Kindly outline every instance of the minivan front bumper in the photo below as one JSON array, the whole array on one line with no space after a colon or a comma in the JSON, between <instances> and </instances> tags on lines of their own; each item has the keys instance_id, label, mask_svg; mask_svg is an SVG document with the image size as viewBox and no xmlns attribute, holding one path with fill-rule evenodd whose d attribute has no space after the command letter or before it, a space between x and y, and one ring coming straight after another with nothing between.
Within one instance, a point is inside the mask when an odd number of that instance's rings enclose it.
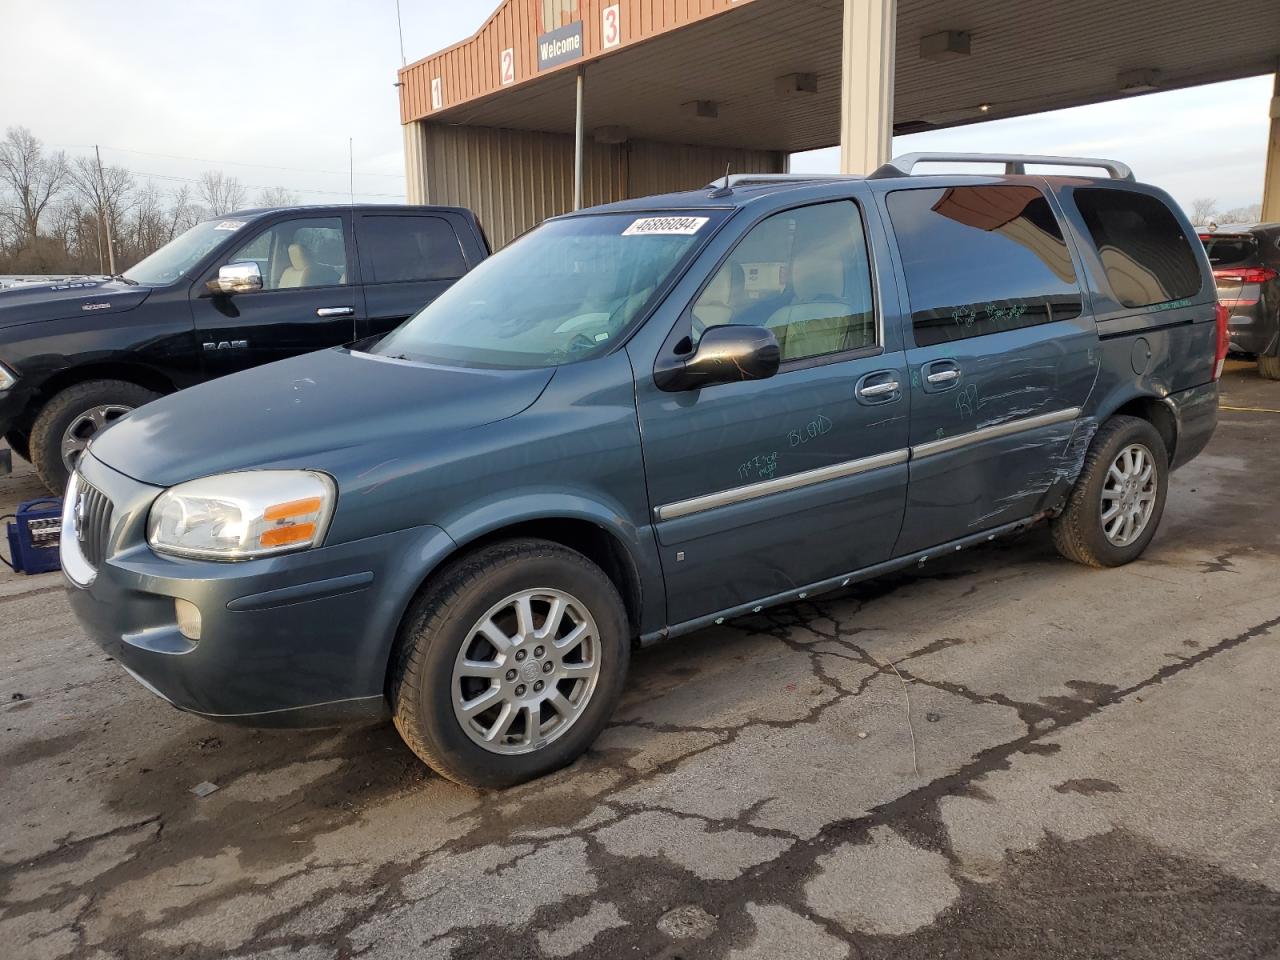
<instances>
[{"instance_id":1,"label":"minivan front bumper","mask_svg":"<svg viewBox=\"0 0 1280 960\"><path fill-rule=\"evenodd\" d=\"M439 527L420 527L293 554L237 563L182 560L155 554L145 541L147 513L162 489L138 483L87 455L81 464L81 476L113 504L103 561L93 567L66 555L79 549L74 523L64 530L64 567L89 583L67 576L72 609L93 639L149 690L181 709L213 718L264 726L314 725L385 714L386 668L402 615L425 573L451 551L454 543ZM179 628L175 600L192 602L201 614L200 639L189 640Z\"/></svg>"}]
</instances>

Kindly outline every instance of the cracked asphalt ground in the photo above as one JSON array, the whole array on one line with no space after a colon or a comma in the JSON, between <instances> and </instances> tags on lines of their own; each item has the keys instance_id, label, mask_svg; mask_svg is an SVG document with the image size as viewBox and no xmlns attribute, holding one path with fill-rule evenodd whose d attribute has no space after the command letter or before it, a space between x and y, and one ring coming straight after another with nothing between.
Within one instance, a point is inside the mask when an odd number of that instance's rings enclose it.
<instances>
[{"instance_id":1,"label":"cracked asphalt ground","mask_svg":"<svg viewBox=\"0 0 1280 960\"><path fill-rule=\"evenodd\" d=\"M922 568L637 653L625 703L596 747L570 770L522 788L483 796L443 782L417 763L387 724L333 732L252 732L182 715L149 695L80 634L56 576L0 579L0 953L7 958L414 957L748 958L941 957L1275 957L1280 946L1280 538L1277 534L1280 387L1233 363L1224 384L1223 425L1207 454L1175 476L1163 527L1144 561L1118 571L1094 572L1057 559L1043 529ZM0 509L39 492L28 472L0 482ZM201 800L190 789L207 780L220 788Z\"/></svg>"}]
</instances>

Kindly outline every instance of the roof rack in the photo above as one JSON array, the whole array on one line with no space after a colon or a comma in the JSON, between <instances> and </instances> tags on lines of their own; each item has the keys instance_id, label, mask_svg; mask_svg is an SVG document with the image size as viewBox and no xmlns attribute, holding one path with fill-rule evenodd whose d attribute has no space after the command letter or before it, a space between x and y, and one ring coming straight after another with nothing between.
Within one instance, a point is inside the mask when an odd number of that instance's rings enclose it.
<instances>
[{"instance_id":1,"label":"roof rack","mask_svg":"<svg viewBox=\"0 0 1280 960\"><path fill-rule=\"evenodd\" d=\"M813 182L820 182L844 179L862 179L858 177L852 177L836 174L778 174L745 173L741 174L732 174L727 177L727 185L729 189L739 186ZM719 177L707 185L706 189L723 189L726 185L726 177Z\"/></svg>"},{"instance_id":2,"label":"roof rack","mask_svg":"<svg viewBox=\"0 0 1280 960\"><path fill-rule=\"evenodd\" d=\"M1013 175L1025 174L1027 165L1041 165L1090 167L1106 170L1111 179L1134 181L1132 170L1124 163L1107 159L1014 154L929 152L907 154L893 159L870 175L868 179L880 179L911 176L917 164L936 162L982 163L1004 164L1006 174Z\"/></svg>"}]
</instances>

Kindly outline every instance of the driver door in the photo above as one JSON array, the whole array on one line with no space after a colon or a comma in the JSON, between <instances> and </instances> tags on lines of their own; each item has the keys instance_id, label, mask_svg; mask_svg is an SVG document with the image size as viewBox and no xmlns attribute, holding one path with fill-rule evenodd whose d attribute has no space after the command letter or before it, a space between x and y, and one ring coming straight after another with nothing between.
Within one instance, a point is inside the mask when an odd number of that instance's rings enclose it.
<instances>
[{"instance_id":1,"label":"driver door","mask_svg":"<svg viewBox=\"0 0 1280 960\"><path fill-rule=\"evenodd\" d=\"M192 290L192 309L205 372L211 378L280 359L354 341L363 311L363 300L353 270L350 214L344 213L323 216L291 217L272 222L217 265ZM262 275L262 290L233 296L210 294L205 283L226 263L255 262Z\"/></svg>"},{"instance_id":2,"label":"driver door","mask_svg":"<svg viewBox=\"0 0 1280 960\"><path fill-rule=\"evenodd\" d=\"M908 376L896 326L885 336L862 209L854 200L844 199L778 212L754 226L717 269L662 349L687 356L707 327L725 323L771 328L783 349L780 373L767 380L716 385L678 393L664 392L647 376L637 384L637 396L648 487L668 593L668 623L678 624L790 592L888 559L903 518L907 483Z\"/></svg>"}]
</instances>

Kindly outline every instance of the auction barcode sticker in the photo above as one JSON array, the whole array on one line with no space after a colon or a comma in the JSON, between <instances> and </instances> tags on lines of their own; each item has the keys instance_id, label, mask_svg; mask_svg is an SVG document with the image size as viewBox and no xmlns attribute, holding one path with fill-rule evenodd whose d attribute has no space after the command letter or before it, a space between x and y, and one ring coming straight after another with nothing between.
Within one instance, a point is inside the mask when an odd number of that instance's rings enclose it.
<instances>
[{"instance_id":1,"label":"auction barcode sticker","mask_svg":"<svg viewBox=\"0 0 1280 960\"><path fill-rule=\"evenodd\" d=\"M697 234L710 220L706 217L656 217L654 218L642 218L635 221L623 232L623 236L660 235L670 235L691 236Z\"/></svg>"},{"instance_id":2,"label":"auction barcode sticker","mask_svg":"<svg viewBox=\"0 0 1280 960\"><path fill-rule=\"evenodd\" d=\"M236 231L244 227L247 222L240 220L226 220L217 224L214 229L218 231Z\"/></svg>"}]
</instances>

